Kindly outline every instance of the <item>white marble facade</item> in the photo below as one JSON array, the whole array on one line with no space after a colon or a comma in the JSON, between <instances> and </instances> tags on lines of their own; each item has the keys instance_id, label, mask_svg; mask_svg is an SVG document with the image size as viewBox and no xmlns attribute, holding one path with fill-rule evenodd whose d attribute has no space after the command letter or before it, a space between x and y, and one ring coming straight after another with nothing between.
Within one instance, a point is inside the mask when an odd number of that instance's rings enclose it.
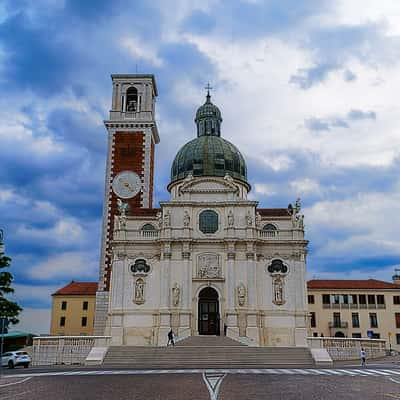
<instances>
[{"instance_id":1,"label":"white marble facade","mask_svg":"<svg viewBox=\"0 0 400 400\"><path fill-rule=\"evenodd\" d=\"M221 177L194 177L190 175L183 180L170 184L170 201L160 203L160 210L151 216L117 216L113 236L112 248L113 260L106 333L112 335L112 345L165 345L170 327L180 337L199 335L199 292L209 286L218 294L218 334L223 334L254 346L305 346L307 309L306 298L306 242L304 238L304 227L299 202L290 213L284 209L257 209L258 202L247 200L248 185L229 176ZM215 233L205 234L199 228L199 214L205 210L214 210L218 215L218 228ZM263 229L267 224L273 225L277 230ZM149 230L149 224L155 229Z\"/></svg>"}]
</instances>

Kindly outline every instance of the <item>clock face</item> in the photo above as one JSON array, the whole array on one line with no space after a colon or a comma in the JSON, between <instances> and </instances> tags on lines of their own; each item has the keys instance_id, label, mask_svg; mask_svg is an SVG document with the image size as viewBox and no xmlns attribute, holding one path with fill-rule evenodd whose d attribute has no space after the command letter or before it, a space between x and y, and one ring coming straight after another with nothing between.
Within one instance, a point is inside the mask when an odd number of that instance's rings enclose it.
<instances>
[{"instance_id":1,"label":"clock face","mask_svg":"<svg viewBox=\"0 0 400 400\"><path fill-rule=\"evenodd\" d=\"M112 187L115 194L119 197L124 199L128 199L134 197L141 190L142 184L140 177L134 172L130 171L124 171L117 174L113 180Z\"/></svg>"}]
</instances>

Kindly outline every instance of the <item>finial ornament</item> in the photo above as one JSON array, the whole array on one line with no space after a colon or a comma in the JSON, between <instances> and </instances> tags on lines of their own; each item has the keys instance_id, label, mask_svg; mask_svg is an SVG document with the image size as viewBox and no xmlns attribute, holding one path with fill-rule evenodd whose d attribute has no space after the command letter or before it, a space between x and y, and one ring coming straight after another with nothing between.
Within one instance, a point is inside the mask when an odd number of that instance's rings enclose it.
<instances>
[{"instance_id":1,"label":"finial ornament","mask_svg":"<svg viewBox=\"0 0 400 400\"><path fill-rule=\"evenodd\" d=\"M210 94L210 90L214 89L210 86L210 83L206 83L208 84L205 86L205 88L207 91L207 100L209 100L211 96Z\"/></svg>"}]
</instances>

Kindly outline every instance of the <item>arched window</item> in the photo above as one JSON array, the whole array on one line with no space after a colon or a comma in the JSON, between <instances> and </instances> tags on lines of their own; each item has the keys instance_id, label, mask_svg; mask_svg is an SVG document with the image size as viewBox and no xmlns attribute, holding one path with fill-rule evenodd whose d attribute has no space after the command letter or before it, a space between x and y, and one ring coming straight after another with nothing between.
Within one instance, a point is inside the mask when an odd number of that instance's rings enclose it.
<instances>
[{"instance_id":1,"label":"arched window","mask_svg":"<svg viewBox=\"0 0 400 400\"><path fill-rule=\"evenodd\" d=\"M126 111L130 112L134 112L138 111L138 106L137 108L138 102L138 93L136 88L134 87L129 87L126 93Z\"/></svg>"},{"instance_id":2,"label":"arched window","mask_svg":"<svg viewBox=\"0 0 400 400\"><path fill-rule=\"evenodd\" d=\"M215 233L218 229L218 215L215 211L211 210L205 210L200 213L199 218L199 227L200 231L204 233L209 234Z\"/></svg>"},{"instance_id":3,"label":"arched window","mask_svg":"<svg viewBox=\"0 0 400 400\"><path fill-rule=\"evenodd\" d=\"M144 231L155 231L156 229L152 224L148 223L146 224L142 227L143 232Z\"/></svg>"},{"instance_id":4,"label":"arched window","mask_svg":"<svg viewBox=\"0 0 400 400\"><path fill-rule=\"evenodd\" d=\"M263 226L262 230L264 234L263 236L270 237L275 237L277 234L277 230L276 226L270 223L267 223L267 224Z\"/></svg>"},{"instance_id":5,"label":"arched window","mask_svg":"<svg viewBox=\"0 0 400 400\"><path fill-rule=\"evenodd\" d=\"M142 233L144 237L155 237L156 235L156 229L152 224L148 223L142 227Z\"/></svg>"}]
</instances>

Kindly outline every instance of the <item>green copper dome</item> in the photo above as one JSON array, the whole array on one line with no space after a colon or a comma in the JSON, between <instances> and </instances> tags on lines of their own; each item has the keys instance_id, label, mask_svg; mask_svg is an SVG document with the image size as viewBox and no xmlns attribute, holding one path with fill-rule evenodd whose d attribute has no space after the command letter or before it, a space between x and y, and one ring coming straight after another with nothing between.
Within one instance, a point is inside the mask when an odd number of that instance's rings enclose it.
<instances>
[{"instance_id":1,"label":"green copper dome","mask_svg":"<svg viewBox=\"0 0 400 400\"><path fill-rule=\"evenodd\" d=\"M227 173L233 178L247 183L247 169L245 161L239 150L232 144L226 140L220 137L220 126L222 121L221 112L215 105L211 103L209 93L207 93L207 98L205 103L197 111L195 120L197 127L197 133L198 137L184 145L178 152L173 162L171 170L171 183L183 179L191 173L194 177L205 176L213 176L224 177Z\"/></svg>"}]
</instances>

